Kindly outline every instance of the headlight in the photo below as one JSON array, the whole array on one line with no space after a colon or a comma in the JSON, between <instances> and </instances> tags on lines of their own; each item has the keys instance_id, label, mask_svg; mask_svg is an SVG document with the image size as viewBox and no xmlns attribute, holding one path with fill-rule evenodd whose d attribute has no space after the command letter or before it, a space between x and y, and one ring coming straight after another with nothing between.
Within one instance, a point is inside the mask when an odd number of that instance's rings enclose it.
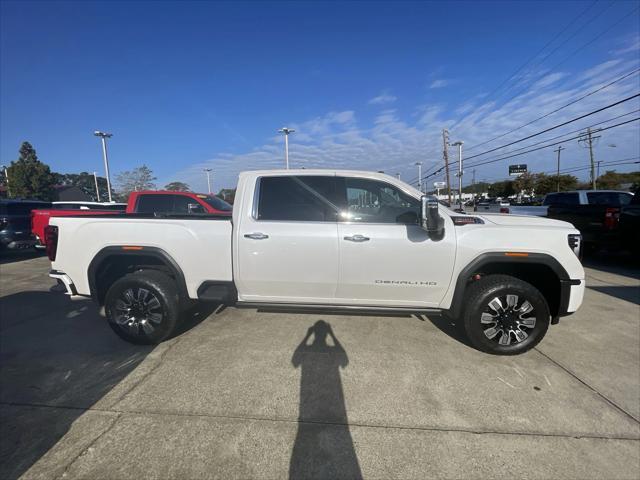
<instances>
[{"instance_id":1,"label":"headlight","mask_svg":"<svg viewBox=\"0 0 640 480\"><path fill-rule=\"evenodd\" d=\"M569 234L568 237L568 244L570 248L571 248L578 258L580 258L581 243L582 243L580 234Z\"/></svg>"}]
</instances>

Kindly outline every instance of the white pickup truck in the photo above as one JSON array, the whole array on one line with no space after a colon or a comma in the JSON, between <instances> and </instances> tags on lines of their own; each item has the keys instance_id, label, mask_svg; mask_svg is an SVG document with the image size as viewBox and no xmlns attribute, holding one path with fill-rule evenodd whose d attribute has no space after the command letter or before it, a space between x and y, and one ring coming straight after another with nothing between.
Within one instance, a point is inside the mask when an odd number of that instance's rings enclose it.
<instances>
[{"instance_id":1,"label":"white pickup truck","mask_svg":"<svg viewBox=\"0 0 640 480\"><path fill-rule=\"evenodd\" d=\"M195 300L252 308L358 310L371 312L438 313L460 320L472 345L483 351L496 354L517 354L532 348L543 338L550 324L580 308L585 287L585 274L579 259L580 233L568 223L535 217L460 215L396 178L379 173L319 170L271 170L240 173L232 217L193 214L154 216L133 214L52 218L46 234L46 245L53 267L49 275L64 284L68 294L90 296L105 307L106 316L115 333L134 343L157 343L170 336L180 319L181 310Z\"/></svg>"}]
</instances>

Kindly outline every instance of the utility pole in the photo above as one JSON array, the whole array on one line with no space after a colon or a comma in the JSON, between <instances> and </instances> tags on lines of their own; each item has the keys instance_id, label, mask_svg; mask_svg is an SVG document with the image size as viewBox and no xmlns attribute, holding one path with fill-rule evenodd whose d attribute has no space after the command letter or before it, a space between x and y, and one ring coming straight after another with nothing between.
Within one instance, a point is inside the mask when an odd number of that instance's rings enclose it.
<instances>
[{"instance_id":1,"label":"utility pole","mask_svg":"<svg viewBox=\"0 0 640 480\"><path fill-rule=\"evenodd\" d=\"M108 158L107 152L106 139L112 137L113 134L99 131L94 131L94 135L100 137L102 142L103 156L105 167L108 195L108 200L111 204L112 200L113 202L112 198L109 169Z\"/></svg>"},{"instance_id":2,"label":"utility pole","mask_svg":"<svg viewBox=\"0 0 640 480\"><path fill-rule=\"evenodd\" d=\"M600 165L602 161L596 161L597 165L597 170L596 179L600 177Z\"/></svg>"},{"instance_id":3,"label":"utility pole","mask_svg":"<svg viewBox=\"0 0 640 480\"><path fill-rule=\"evenodd\" d=\"M586 134L583 134L582 138L580 138L578 142L582 144L585 148L589 148L590 156L590 174L591 178L592 190L596 190L596 185L595 162L593 148L596 140L600 138L600 136L596 136L592 134L590 127L587 130Z\"/></svg>"},{"instance_id":4,"label":"utility pole","mask_svg":"<svg viewBox=\"0 0 640 480\"><path fill-rule=\"evenodd\" d=\"M446 182L448 198L449 205L451 205L451 190L450 186L449 165L448 154L449 138L448 136L449 134L447 129L443 129L443 154L445 166L446 176Z\"/></svg>"},{"instance_id":5,"label":"utility pole","mask_svg":"<svg viewBox=\"0 0 640 480\"><path fill-rule=\"evenodd\" d=\"M95 171L93 173L95 185L96 192L96 196L97 202L100 202L100 197L98 184L97 175Z\"/></svg>"},{"instance_id":6,"label":"utility pole","mask_svg":"<svg viewBox=\"0 0 640 480\"><path fill-rule=\"evenodd\" d=\"M285 137L285 164L287 171L289 168L289 154L288 137L290 133L294 133L295 131L294 129L286 128L288 127L284 127L280 129L279 128L278 132L283 133Z\"/></svg>"},{"instance_id":7,"label":"utility pole","mask_svg":"<svg viewBox=\"0 0 640 480\"><path fill-rule=\"evenodd\" d=\"M204 168L206 169L202 169L206 172L207 177L208 193L211 194L211 189L210 176L210 172L213 170L210 168Z\"/></svg>"},{"instance_id":8,"label":"utility pole","mask_svg":"<svg viewBox=\"0 0 640 480\"><path fill-rule=\"evenodd\" d=\"M423 192L422 181L422 162L417 162L413 165L416 165L418 168L418 188L421 193Z\"/></svg>"},{"instance_id":9,"label":"utility pole","mask_svg":"<svg viewBox=\"0 0 640 480\"><path fill-rule=\"evenodd\" d=\"M557 192L560 192L560 157L561 151L565 148L561 146L560 146L553 152L557 152Z\"/></svg>"},{"instance_id":10,"label":"utility pole","mask_svg":"<svg viewBox=\"0 0 640 480\"><path fill-rule=\"evenodd\" d=\"M459 207L462 211L463 207L462 194L462 182L463 170L462 149L463 141L458 141L454 143L453 142L452 146L458 146L458 173L457 175L459 180L458 191L458 199Z\"/></svg>"}]
</instances>

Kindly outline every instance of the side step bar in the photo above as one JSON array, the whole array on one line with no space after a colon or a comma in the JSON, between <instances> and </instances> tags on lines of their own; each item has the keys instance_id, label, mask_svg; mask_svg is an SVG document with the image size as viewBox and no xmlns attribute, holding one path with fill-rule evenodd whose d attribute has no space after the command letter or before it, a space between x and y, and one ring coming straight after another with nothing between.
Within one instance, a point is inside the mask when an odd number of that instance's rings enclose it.
<instances>
[{"instance_id":1,"label":"side step bar","mask_svg":"<svg viewBox=\"0 0 640 480\"><path fill-rule=\"evenodd\" d=\"M433 308L396 307L357 306L351 305L317 304L304 304L282 303L245 302L239 301L234 306L237 308L250 308L275 311L298 311L302 312L313 311L317 311L343 313L355 312L364 313L376 313L399 314L407 315L414 314L440 314L444 310Z\"/></svg>"}]
</instances>

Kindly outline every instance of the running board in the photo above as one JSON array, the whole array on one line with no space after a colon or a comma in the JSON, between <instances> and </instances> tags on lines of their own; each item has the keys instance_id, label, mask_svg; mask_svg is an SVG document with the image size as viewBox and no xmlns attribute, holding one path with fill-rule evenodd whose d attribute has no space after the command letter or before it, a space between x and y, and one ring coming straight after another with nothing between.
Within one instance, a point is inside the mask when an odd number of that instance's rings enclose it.
<instances>
[{"instance_id":1,"label":"running board","mask_svg":"<svg viewBox=\"0 0 640 480\"><path fill-rule=\"evenodd\" d=\"M438 314L442 313L443 309L431 308L401 307L388 307L366 306L323 304L301 304L270 302L248 302L238 301L234 306L237 308L250 308L266 310L291 311L319 311L330 312L330 311L343 313L354 312L387 313L399 313L407 315L412 314Z\"/></svg>"}]
</instances>

